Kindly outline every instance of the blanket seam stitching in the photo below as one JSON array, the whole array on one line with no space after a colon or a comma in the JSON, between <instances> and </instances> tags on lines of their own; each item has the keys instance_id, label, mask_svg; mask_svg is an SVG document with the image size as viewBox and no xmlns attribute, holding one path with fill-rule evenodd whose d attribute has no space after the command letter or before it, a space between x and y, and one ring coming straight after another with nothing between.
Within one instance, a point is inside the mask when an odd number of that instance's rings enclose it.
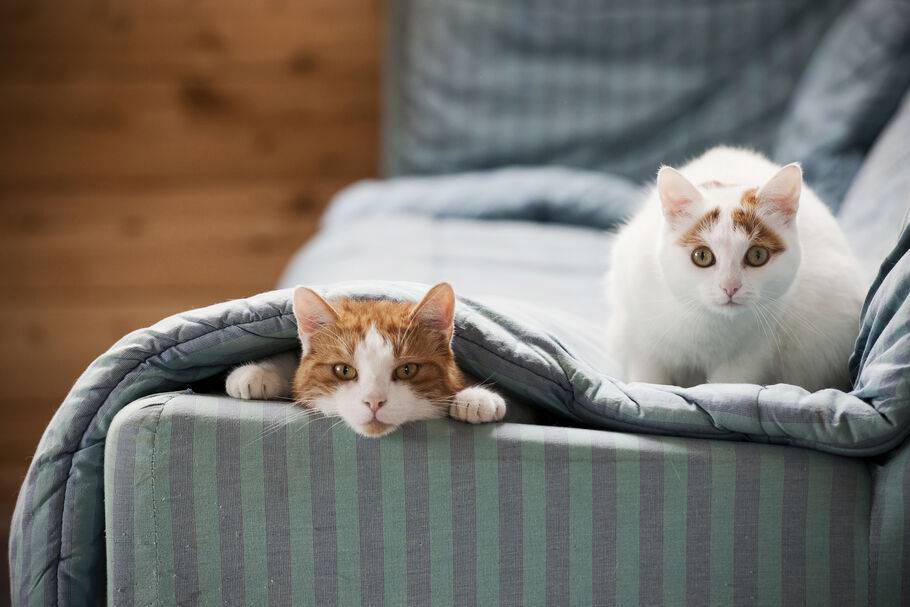
<instances>
[{"instance_id":1,"label":"blanket seam stitching","mask_svg":"<svg viewBox=\"0 0 910 607\"><path fill-rule=\"evenodd\" d=\"M152 484L152 504L153 526L155 533L154 539L155 551L155 578L156 586L155 591L156 601L156 605L161 605L160 590L161 561L160 558L160 539L158 521L158 508L156 496L157 481L156 476L156 466L158 443L158 439L160 432L161 417L165 407L171 399L168 399L159 409L157 415L154 430L150 469Z\"/></svg>"}]
</instances>

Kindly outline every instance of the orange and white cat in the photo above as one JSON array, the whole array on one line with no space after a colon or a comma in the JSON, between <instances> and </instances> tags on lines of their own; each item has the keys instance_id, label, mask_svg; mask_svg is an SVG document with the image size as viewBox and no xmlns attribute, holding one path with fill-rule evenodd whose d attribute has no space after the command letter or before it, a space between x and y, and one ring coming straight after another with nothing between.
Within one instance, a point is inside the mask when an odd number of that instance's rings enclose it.
<instances>
[{"instance_id":1,"label":"orange and white cat","mask_svg":"<svg viewBox=\"0 0 910 607\"><path fill-rule=\"evenodd\" d=\"M293 305L301 346L301 353L287 352L235 368L226 379L226 391L230 396L245 399L293 398L298 403L328 416L339 416L354 430L363 436L376 437L390 433L404 423L450 416L471 423L493 422L503 419L506 407L504 398L481 386L465 387L464 376L457 366L451 346L454 329L455 295L450 285L442 283L432 288L418 304L386 300L341 299L330 303L308 288L298 286L293 295Z\"/></svg>"},{"instance_id":2,"label":"orange and white cat","mask_svg":"<svg viewBox=\"0 0 910 607\"><path fill-rule=\"evenodd\" d=\"M830 387L849 390L848 360L856 338L864 290L858 267L835 217L802 181L802 171L796 163L781 167L748 150L718 146L678 170L663 166L643 208L618 234L612 254L609 290L612 306L608 337L616 359L623 361L625 380L689 386L705 382L770 384L782 382L798 385L812 391Z\"/></svg>"}]
</instances>

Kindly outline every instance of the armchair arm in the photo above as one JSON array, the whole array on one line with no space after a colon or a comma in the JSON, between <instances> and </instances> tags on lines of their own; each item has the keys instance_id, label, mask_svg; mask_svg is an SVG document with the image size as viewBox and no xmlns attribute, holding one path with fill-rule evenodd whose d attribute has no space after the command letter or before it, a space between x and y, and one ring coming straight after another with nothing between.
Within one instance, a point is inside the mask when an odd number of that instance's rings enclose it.
<instances>
[{"instance_id":1,"label":"armchair arm","mask_svg":"<svg viewBox=\"0 0 910 607\"><path fill-rule=\"evenodd\" d=\"M870 604L881 605L910 605L910 438L883 461L872 466L873 492L871 507L870 540Z\"/></svg>"}]
</instances>

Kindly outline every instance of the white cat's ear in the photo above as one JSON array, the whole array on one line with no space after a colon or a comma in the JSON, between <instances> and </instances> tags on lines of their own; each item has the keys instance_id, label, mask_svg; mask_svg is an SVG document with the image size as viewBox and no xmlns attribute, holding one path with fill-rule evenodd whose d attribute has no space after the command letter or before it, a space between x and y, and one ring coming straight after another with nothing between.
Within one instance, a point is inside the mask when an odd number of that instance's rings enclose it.
<instances>
[{"instance_id":1,"label":"white cat's ear","mask_svg":"<svg viewBox=\"0 0 910 607\"><path fill-rule=\"evenodd\" d=\"M310 336L323 327L331 324L338 320L338 314L333 307L314 291L305 287L296 287L293 293L293 311L297 321L298 333L301 342L303 356L308 352Z\"/></svg>"},{"instance_id":2,"label":"white cat's ear","mask_svg":"<svg viewBox=\"0 0 910 607\"><path fill-rule=\"evenodd\" d=\"M694 208L702 199L701 195L695 186L678 171L668 166L663 166L658 173L656 182L658 195L660 200L664 217L672 225L685 218L694 216Z\"/></svg>"},{"instance_id":3,"label":"white cat's ear","mask_svg":"<svg viewBox=\"0 0 910 607\"><path fill-rule=\"evenodd\" d=\"M771 213L780 216L786 223L797 213L802 184L802 171L799 163L791 163L782 168L767 182L761 187L756 196L760 206Z\"/></svg>"},{"instance_id":4,"label":"white cat's ear","mask_svg":"<svg viewBox=\"0 0 910 607\"><path fill-rule=\"evenodd\" d=\"M451 340L454 332L454 319L455 297L454 291L450 284L443 282L432 287L417 305L411 315L411 319L422 324L424 326L442 332Z\"/></svg>"}]
</instances>

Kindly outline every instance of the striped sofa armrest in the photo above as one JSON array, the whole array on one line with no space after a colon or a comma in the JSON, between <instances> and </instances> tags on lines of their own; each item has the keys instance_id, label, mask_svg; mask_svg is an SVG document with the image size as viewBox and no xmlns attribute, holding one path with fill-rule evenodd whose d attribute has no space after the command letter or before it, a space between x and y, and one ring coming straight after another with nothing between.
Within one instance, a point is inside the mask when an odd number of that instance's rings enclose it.
<instances>
[{"instance_id":1,"label":"striped sofa armrest","mask_svg":"<svg viewBox=\"0 0 910 607\"><path fill-rule=\"evenodd\" d=\"M884 605L910 605L910 439L888 457L872 466L873 490L870 536L871 555L870 562L870 584L871 604Z\"/></svg>"},{"instance_id":2,"label":"striped sofa armrest","mask_svg":"<svg viewBox=\"0 0 910 607\"><path fill-rule=\"evenodd\" d=\"M388 604L683 604L733 604L751 596L760 604L824 603L836 596L849 604L867 603L870 477L865 461L782 446L673 438L518 424L472 426L446 420L411 425L380 441L360 438L335 420L316 418L287 404L238 401L224 397L174 393L144 398L119 412L110 431L105 462L108 591L110 604Z\"/></svg>"}]
</instances>

